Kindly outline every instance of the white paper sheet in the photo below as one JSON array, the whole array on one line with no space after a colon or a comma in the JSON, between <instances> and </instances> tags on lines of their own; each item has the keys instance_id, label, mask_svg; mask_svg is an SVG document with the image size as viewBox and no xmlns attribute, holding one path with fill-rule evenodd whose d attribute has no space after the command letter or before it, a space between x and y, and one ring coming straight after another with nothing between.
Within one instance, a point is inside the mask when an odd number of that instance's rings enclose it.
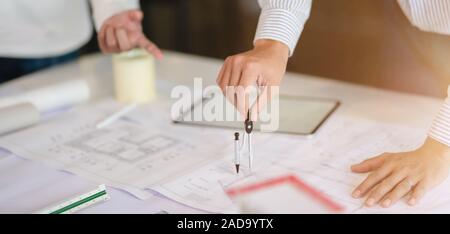
<instances>
[{"instance_id":1,"label":"white paper sheet","mask_svg":"<svg viewBox=\"0 0 450 234\"><path fill-rule=\"evenodd\" d=\"M50 204L62 201L76 194L95 188L97 184L91 181L83 179L75 175L50 168L38 162L28 160L6 153L0 152L0 189L0 213L33 213ZM135 198L124 191L108 187L107 191L112 198L106 202L92 205L76 213L163 213L201 213L201 211L193 209L162 197L161 195L149 192L149 198L144 201Z\"/></svg>"},{"instance_id":2,"label":"white paper sheet","mask_svg":"<svg viewBox=\"0 0 450 234\"><path fill-rule=\"evenodd\" d=\"M143 127L132 122L120 120L105 129L95 129L95 124L116 108L117 104L109 102L71 111L66 114L56 117L41 125L3 137L0 141L1 146L17 154L30 159L42 161L51 165L94 180L100 183L104 183L124 189L144 200L148 194L142 190L153 185L158 184L173 177L179 177L186 171L192 170L195 166L214 159L214 155L208 155L214 146L220 148L221 143L214 144L214 139L208 139L208 143L200 146L196 143L203 137L202 133L194 133L183 131L176 131L168 129L169 123Z\"/></svg>"},{"instance_id":3,"label":"white paper sheet","mask_svg":"<svg viewBox=\"0 0 450 234\"><path fill-rule=\"evenodd\" d=\"M345 207L345 212L350 213L415 213L438 212L449 213L450 195L449 180L430 192L418 206L410 207L402 200L388 210L380 207L368 208L363 206L363 200L353 199L350 194L358 184L366 178L367 174L355 174L350 171L350 166L361 161L385 152L398 152L414 150L421 145L426 137L427 129L418 129L402 126L376 123L345 117L335 117L329 121L321 133L314 139L305 144L295 153L287 155L285 159L276 162L266 171L277 170L293 173L331 198Z\"/></svg>"},{"instance_id":4,"label":"white paper sheet","mask_svg":"<svg viewBox=\"0 0 450 234\"><path fill-rule=\"evenodd\" d=\"M174 200L193 207L213 212L235 213L238 209L224 193L223 189L247 176L266 176L271 173L293 173L306 182L320 190L345 207L347 212L402 212L406 209L410 212L450 212L450 204L450 190L441 187L433 191L428 197L432 198L436 196L442 199L424 200L420 206L413 208L404 207L402 202L388 210L367 209L361 207L362 201L351 198L350 194L353 188L364 179L365 175L358 175L350 172L350 165L386 151L394 152L414 149L422 143L426 136L426 129L415 129L410 127L378 123L337 115L331 118L311 141L297 136L254 133L254 165L252 175L248 173L245 156L241 161L241 175L235 175L233 160L233 131L227 130L174 125L170 124L169 110L171 106L165 105L139 108L123 120L118 121L104 130L93 129L94 124L120 107L114 102L105 102L72 111L68 114L54 119L45 124L1 138L0 145L26 158L41 161L95 181L123 189L145 200L145 189L152 189Z\"/></svg>"},{"instance_id":5,"label":"white paper sheet","mask_svg":"<svg viewBox=\"0 0 450 234\"><path fill-rule=\"evenodd\" d=\"M367 208L363 206L363 201L351 198L351 192L368 175L351 173L350 169L351 165L386 152L397 152L414 150L422 144L426 137L427 129L419 129L407 126L378 123L346 116L337 116L332 117L314 139L306 139L289 135L261 134L255 133L254 139L254 169L252 175L248 172L245 158L241 160L242 175L236 175L233 166L233 147L232 142L218 154L222 154L222 158L206 165L189 174L153 188L171 198L192 206L212 211L227 212L236 212L237 207L223 194L224 188L236 183L247 177L267 178L271 175L288 174L293 173L325 194L335 201L344 206L346 213L396 213L411 212L422 213L431 212L450 213L450 197L449 180L429 193L421 203L414 207L410 207L403 201L399 202L390 209L376 208ZM136 118L143 122L143 118ZM140 115L137 111L134 115ZM210 128L210 132L216 131ZM232 131L228 134L232 137Z\"/></svg>"}]
</instances>

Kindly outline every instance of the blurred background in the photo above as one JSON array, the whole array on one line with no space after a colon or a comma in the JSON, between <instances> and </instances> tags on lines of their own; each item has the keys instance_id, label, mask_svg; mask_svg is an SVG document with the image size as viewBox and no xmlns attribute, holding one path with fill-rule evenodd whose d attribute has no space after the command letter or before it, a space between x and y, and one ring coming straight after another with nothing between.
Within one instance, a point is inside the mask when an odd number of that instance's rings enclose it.
<instances>
[{"instance_id":1,"label":"blurred background","mask_svg":"<svg viewBox=\"0 0 450 234\"><path fill-rule=\"evenodd\" d=\"M444 97L450 80L450 37L420 31L411 25L395 0L314 0L311 17L306 26L296 50L288 65L289 71L302 73L399 91L439 97ZM224 59L228 56L251 48L260 10L256 0L145 0L140 3L145 15L143 26L145 33L157 44L164 49ZM98 46L94 35L90 43L81 50L83 54L98 52Z\"/></svg>"}]
</instances>

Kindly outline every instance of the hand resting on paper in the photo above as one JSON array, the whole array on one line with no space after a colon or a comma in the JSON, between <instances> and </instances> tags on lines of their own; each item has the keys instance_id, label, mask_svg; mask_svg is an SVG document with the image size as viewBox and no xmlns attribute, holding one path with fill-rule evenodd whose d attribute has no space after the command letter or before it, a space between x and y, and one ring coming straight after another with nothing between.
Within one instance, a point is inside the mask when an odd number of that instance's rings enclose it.
<instances>
[{"instance_id":1,"label":"hand resting on paper","mask_svg":"<svg viewBox=\"0 0 450 234\"><path fill-rule=\"evenodd\" d=\"M408 204L413 206L419 202L427 192L444 181L447 177L449 173L450 163L450 148L430 138L428 138L422 147L414 151L399 153L386 153L379 156L364 161L351 167L352 171L358 173L370 173L366 179L353 191L352 196L355 198L365 198L365 205L369 207L378 204L385 208L392 206L399 200L405 197Z\"/></svg>"}]
</instances>

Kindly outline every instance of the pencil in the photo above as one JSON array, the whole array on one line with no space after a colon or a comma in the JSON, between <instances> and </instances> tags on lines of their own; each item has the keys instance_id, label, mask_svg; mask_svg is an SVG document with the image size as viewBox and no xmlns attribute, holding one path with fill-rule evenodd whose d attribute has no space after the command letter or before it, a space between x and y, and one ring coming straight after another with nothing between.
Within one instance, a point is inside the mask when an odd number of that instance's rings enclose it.
<instances>
[{"instance_id":1,"label":"pencil","mask_svg":"<svg viewBox=\"0 0 450 234\"><path fill-rule=\"evenodd\" d=\"M106 127L116 121L120 118L127 114L133 110L139 105L135 103L134 103L124 107L115 113L103 120L99 122L96 126L96 128L100 129Z\"/></svg>"},{"instance_id":2,"label":"pencil","mask_svg":"<svg viewBox=\"0 0 450 234\"><path fill-rule=\"evenodd\" d=\"M234 134L235 138L235 142L234 146L235 150L235 166L237 174L239 174L240 160L240 155L239 138L239 133L237 132Z\"/></svg>"}]
</instances>

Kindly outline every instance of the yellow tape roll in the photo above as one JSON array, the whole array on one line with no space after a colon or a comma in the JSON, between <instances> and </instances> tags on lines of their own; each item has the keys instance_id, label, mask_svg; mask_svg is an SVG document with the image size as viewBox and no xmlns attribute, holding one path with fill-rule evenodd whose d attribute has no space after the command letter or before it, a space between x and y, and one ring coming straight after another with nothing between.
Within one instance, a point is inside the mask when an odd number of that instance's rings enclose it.
<instances>
[{"instance_id":1,"label":"yellow tape roll","mask_svg":"<svg viewBox=\"0 0 450 234\"><path fill-rule=\"evenodd\" d=\"M128 52L121 53L113 56L113 68L114 80L116 99L121 102L126 103L144 103L152 100L156 98L155 77L155 64L153 56L141 49L136 49Z\"/></svg>"}]
</instances>

